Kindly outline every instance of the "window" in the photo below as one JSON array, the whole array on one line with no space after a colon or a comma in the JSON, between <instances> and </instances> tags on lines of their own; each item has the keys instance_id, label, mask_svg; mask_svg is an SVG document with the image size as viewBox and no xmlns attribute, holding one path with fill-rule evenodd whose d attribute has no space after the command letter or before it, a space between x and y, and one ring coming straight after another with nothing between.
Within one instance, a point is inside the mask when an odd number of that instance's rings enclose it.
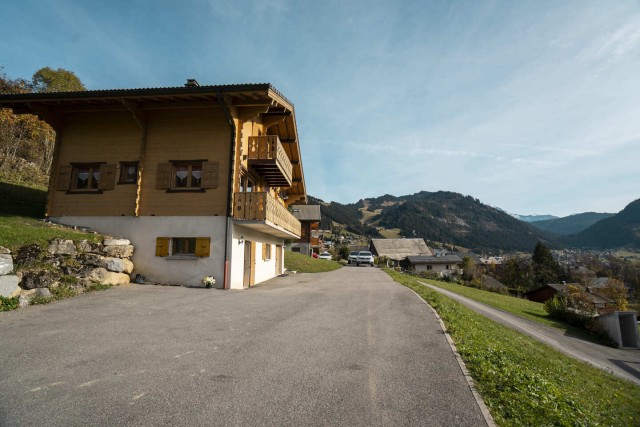
<instances>
[{"instance_id":1,"label":"window","mask_svg":"<svg viewBox=\"0 0 640 427\"><path fill-rule=\"evenodd\" d=\"M208 237L158 237L156 240L156 256L163 257L176 257L176 259L186 259L198 257L209 257L210 253L211 239Z\"/></svg>"},{"instance_id":2,"label":"window","mask_svg":"<svg viewBox=\"0 0 640 427\"><path fill-rule=\"evenodd\" d=\"M202 183L202 162L196 163L174 163L173 173L174 181L174 188L200 188Z\"/></svg>"},{"instance_id":3,"label":"window","mask_svg":"<svg viewBox=\"0 0 640 427\"><path fill-rule=\"evenodd\" d=\"M100 164L85 164L83 165L73 165L71 188L73 190L98 190L100 181Z\"/></svg>"},{"instance_id":4,"label":"window","mask_svg":"<svg viewBox=\"0 0 640 427\"><path fill-rule=\"evenodd\" d=\"M101 194L103 190L113 190L115 182L116 164L107 164L103 162L95 163L73 163L65 165L59 165L55 177L55 187L56 191L65 191L70 194L85 194L89 193L96 194Z\"/></svg>"},{"instance_id":5,"label":"window","mask_svg":"<svg viewBox=\"0 0 640 427\"><path fill-rule=\"evenodd\" d=\"M273 245L269 244L263 243L262 248L263 249L262 258L266 261L271 259L271 246Z\"/></svg>"},{"instance_id":6,"label":"window","mask_svg":"<svg viewBox=\"0 0 640 427\"><path fill-rule=\"evenodd\" d=\"M134 184L137 182L138 168L138 162L121 162L120 167L119 184Z\"/></svg>"},{"instance_id":7,"label":"window","mask_svg":"<svg viewBox=\"0 0 640 427\"><path fill-rule=\"evenodd\" d=\"M174 161L158 164L156 183L156 189L171 192L203 192L207 189L214 189L218 187L218 178L219 164L217 161L209 162L205 160L192 160L190 161Z\"/></svg>"},{"instance_id":8,"label":"window","mask_svg":"<svg viewBox=\"0 0 640 427\"><path fill-rule=\"evenodd\" d=\"M428 265L426 266L427 270L432 270L433 266L432 268L432 265Z\"/></svg>"}]
</instances>

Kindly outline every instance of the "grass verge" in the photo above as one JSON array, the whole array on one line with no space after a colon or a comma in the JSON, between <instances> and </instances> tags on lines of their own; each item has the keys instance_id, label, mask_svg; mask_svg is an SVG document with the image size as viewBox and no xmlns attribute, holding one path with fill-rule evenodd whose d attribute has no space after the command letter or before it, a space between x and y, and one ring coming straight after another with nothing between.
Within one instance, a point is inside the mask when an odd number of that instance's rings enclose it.
<instances>
[{"instance_id":1,"label":"grass verge","mask_svg":"<svg viewBox=\"0 0 640 427\"><path fill-rule=\"evenodd\" d=\"M307 256L302 254L289 251L284 251L284 264L286 269L303 273L315 273L332 271L342 267L341 263L331 260L323 260Z\"/></svg>"},{"instance_id":2,"label":"grass verge","mask_svg":"<svg viewBox=\"0 0 640 427\"><path fill-rule=\"evenodd\" d=\"M497 424L503 426L609 426L635 426L640 418L640 387L564 355L524 335L505 327L418 283L418 278L386 270L395 281L413 290L432 306L442 318L477 387Z\"/></svg>"},{"instance_id":3,"label":"grass verge","mask_svg":"<svg viewBox=\"0 0 640 427\"><path fill-rule=\"evenodd\" d=\"M554 319L544 310L544 304L531 301L524 299L496 293L466 286L434 280L426 279L419 279L419 280L466 297L526 319L566 332L566 334L593 342L602 343L598 338L581 329Z\"/></svg>"}]
</instances>

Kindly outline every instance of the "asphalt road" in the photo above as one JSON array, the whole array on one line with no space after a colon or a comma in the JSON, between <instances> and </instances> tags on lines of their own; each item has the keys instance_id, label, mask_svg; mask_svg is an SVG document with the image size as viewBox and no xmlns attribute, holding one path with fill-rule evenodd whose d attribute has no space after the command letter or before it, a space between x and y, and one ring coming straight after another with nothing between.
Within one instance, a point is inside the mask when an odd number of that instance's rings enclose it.
<instances>
[{"instance_id":1,"label":"asphalt road","mask_svg":"<svg viewBox=\"0 0 640 427\"><path fill-rule=\"evenodd\" d=\"M636 349L618 349L597 344L569 335L564 332L511 314L441 288L426 283L419 282L424 285L462 303L477 312L495 321L532 337L539 341L548 345L565 354L638 384L640 384L640 351Z\"/></svg>"},{"instance_id":2,"label":"asphalt road","mask_svg":"<svg viewBox=\"0 0 640 427\"><path fill-rule=\"evenodd\" d=\"M277 279L245 291L226 291L173 287L130 285L0 315L0 425L20 426L163 425L263 425L400 426L405 425L454 426L480 426L486 424L434 314L408 289L394 283L380 270L367 267L346 267L332 273L300 274Z\"/></svg>"}]
</instances>

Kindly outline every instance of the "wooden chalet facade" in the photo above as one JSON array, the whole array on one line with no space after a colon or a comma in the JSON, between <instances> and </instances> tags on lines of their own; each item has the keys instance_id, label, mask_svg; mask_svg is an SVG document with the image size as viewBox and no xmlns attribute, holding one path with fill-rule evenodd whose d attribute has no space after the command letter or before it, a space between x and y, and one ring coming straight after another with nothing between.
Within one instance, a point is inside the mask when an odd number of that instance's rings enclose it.
<instances>
[{"instance_id":1,"label":"wooden chalet facade","mask_svg":"<svg viewBox=\"0 0 640 427\"><path fill-rule=\"evenodd\" d=\"M300 239L292 243L292 251L301 253L310 256L314 253L319 254L321 246L320 239L319 224L321 220L321 212L320 205L292 205L292 214L301 222L301 235Z\"/></svg>"},{"instance_id":2,"label":"wooden chalet facade","mask_svg":"<svg viewBox=\"0 0 640 427\"><path fill-rule=\"evenodd\" d=\"M287 209L290 204L306 202L306 192L293 104L269 84L201 86L191 79L185 87L4 95L0 96L0 108L13 108L14 113L35 114L55 128L56 137L46 214L53 222L86 227L101 232L130 239L137 249L133 257L136 271L151 281L199 286L204 276L215 276L218 287L240 289L271 278L283 271L283 239L299 239L302 225Z\"/></svg>"}]
</instances>

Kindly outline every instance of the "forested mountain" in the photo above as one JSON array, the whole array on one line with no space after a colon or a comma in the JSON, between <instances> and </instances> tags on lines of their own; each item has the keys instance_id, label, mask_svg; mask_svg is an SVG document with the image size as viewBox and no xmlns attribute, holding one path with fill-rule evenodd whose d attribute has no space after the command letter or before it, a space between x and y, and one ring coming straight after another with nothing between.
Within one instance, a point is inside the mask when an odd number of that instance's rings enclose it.
<instances>
[{"instance_id":1,"label":"forested mountain","mask_svg":"<svg viewBox=\"0 0 640 427\"><path fill-rule=\"evenodd\" d=\"M563 237L563 241L574 246L600 248L614 248L623 247L640 248L640 199L632 202L617 214L598 222L576 235Z\"/></svg>"},{"instance_id":2,"label":"forested mountain","mask_svg":"<svg viewBox=\"0 0 640 427\"><path fill-rule=\"evenodd\" d=\"M572 215L560 218L531 222L531 225L542 230L561 235L577 234L586 229L597 222L616 214L610 213L605 213L588 212Z\"/></svg>"},{"instance_id":3,"label":"forested mountain","mask_svg":"<svg viewBox=\"0 0 640 427\"><path fill-rule=\"evenodd\" d=\"M378 235L377 229L399 229L400 235L407 237L421 237L429 240L452 244L478 250L531 250L539 240L550 240L545 233L499 210L484 204L472 197L450 192L424 192L398 197L387 195L376 198L362 200L355 204L342 205L334 202L328 204L311 197L309 203L321 204L324 227L332 221L342 224L350 231L370 236Z\"/></svg>"}]
</instances>

